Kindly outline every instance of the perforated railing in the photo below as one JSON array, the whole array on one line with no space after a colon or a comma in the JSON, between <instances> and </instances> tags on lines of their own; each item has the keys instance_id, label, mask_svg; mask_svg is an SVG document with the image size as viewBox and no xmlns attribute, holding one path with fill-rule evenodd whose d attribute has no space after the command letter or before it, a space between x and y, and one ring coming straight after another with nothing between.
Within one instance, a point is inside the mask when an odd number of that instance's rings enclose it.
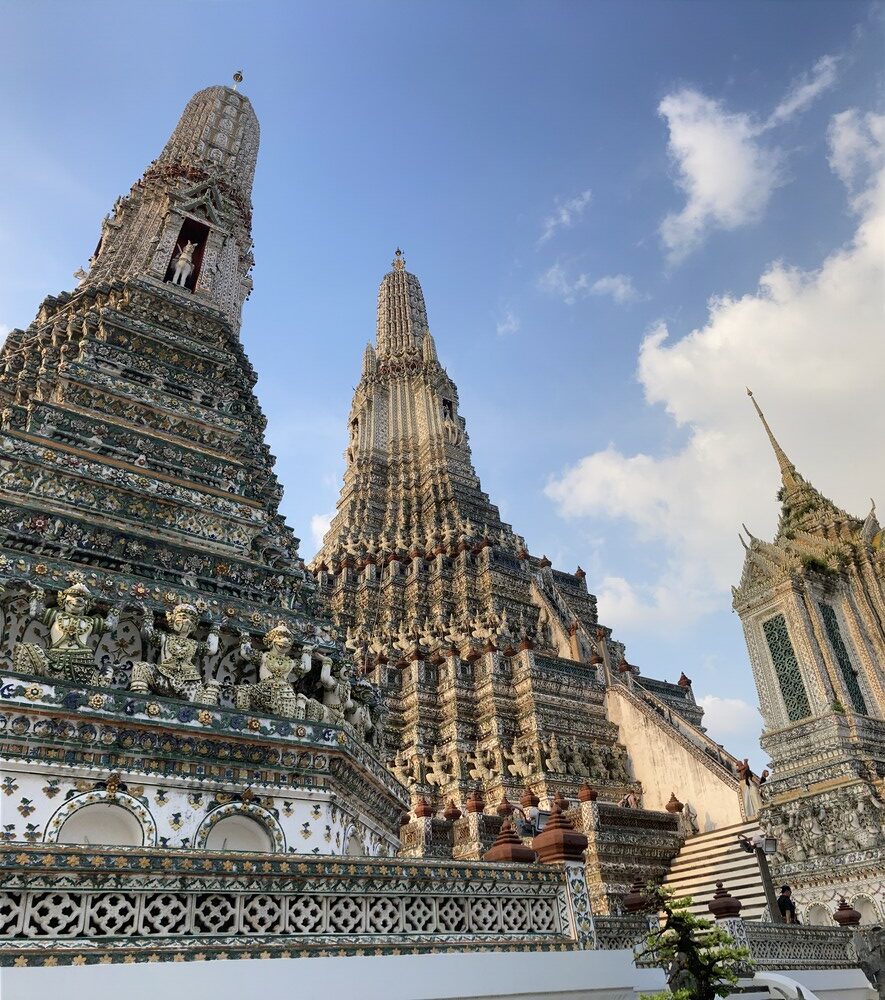
<instances>
[{"instance_id":1,"label":"perforated railing","mask_svg":"<svg viewBox=\"0 0 885 1000\"><path fill-rule=\"evenodd\" d=\"M293 856L127 849L95 849L46 845L0 851L0 963L34 965L107 961L157 961L173 958L236 958L260 954L279 956L325 953L394 953L465 948L556 949L580 947L571 916L569 891L562 867L437 863L404 864L396 860L319 858L303 860Z\"/></svg>"}]
</instances>

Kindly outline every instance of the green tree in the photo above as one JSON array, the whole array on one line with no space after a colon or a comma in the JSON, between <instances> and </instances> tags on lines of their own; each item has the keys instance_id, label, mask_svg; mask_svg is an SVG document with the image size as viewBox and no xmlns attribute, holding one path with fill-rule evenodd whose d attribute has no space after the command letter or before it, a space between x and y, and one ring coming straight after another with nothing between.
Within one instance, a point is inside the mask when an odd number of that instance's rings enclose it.
<instances>
[{"instance_id":1,"label":"green tree","mask_svg":"<svg viewBox=\"0 0 885 1000\"><path fill-rule=\"evenodd\" d=\"M692 903L691 897L677 898L671 890L650 885L648 892L650 907L664 914L660 926L647 935L641 957L646 962L651 961L663 968L667 976L669 990L662 993L642 996L641 1000L713 1000L730 995L735 990L739 975L750 966L748 949L735 945L730 935L713 921L693 914L688 909Z\"/></svg>"}]
</instances>

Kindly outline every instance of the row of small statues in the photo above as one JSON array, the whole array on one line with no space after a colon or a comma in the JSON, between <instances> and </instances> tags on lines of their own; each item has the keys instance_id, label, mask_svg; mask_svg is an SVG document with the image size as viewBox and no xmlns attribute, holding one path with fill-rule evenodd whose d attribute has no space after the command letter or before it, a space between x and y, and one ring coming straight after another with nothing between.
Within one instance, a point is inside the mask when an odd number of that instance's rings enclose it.
<instances>
[{"instance_id":1,"label":"row of small statues","mask_svg":"<svg viewBox=\"0 0 885 1000\"><path fill-rule=\"evenodd\" d=\"M492 749L476 748L467 754L463 767L458 753L447 754L435 745L427 758L416 752L409 757L399 749L388 766L400 782L408 787L423 784L439 788L454 780L460 780L468 775L473 781L488 782L501 776L526 779L542 771L626 782L630 782L626 764L626 750L619 744L614 744L611 748L591 746L583 752L576 741L572 741L561 751L555 732L542 746L543 769L529 748L522 748L516 740L508 750L500 745Z\"/></svg>"},{"instance_id":2,"label":"row of small statues","mask_svg":"<svg viewBox=\"0 0 885 1000\"><path fill-rule=\"evenodd\" d=\"M279 716L350 725L360 739L378 745L381 739L381 707L378 689L365 679L353 679L350 667L322 655L319 682L323 692L319 702L293 687L311 671L313 647L303 646L299 657L291 656L295 638L286 624L280 622L264 636L265 650L256 650L245 636L240 647L241 658L257 667L257 681L234 686L235 707L269 712ZM78 684L111 686L112 667L97 668L91 640L117 628L120 613L113 608L103 617L90 614L93 598L88 588L79 581L58 594L57 607L45 608L44 592L37 587L32 594L30 614L48 629L48 646L19 641L13 649L13 665L16 670ZM211 629L204 642L195 637L201 615L195 606L180 602L165 614L170 630L160 633L147 615L141 629L144 639L157 650L157 662L140 661L133 664L129 689L140 694L153 693L205 705L218 705L222 685L215 679L204 680L198 658L218 652L218 629Z\"/></svg>"}]
</instances>

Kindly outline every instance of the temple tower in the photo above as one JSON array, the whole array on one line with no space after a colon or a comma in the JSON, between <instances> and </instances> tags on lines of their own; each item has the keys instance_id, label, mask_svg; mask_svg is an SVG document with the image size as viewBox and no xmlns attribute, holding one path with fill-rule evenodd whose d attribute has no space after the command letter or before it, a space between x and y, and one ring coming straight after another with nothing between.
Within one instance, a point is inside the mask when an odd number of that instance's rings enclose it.
<instances>
[{"instance_id":1,"label":"temple tower","mask_svg":"<svg viewBox=\"0 0 885 1000\"><path fill-rule=\"evenodd\" d=\"M10 469L1 477L8 547L59 558L68 570L83 565L198 587L235 599L257 599L270 588L290 607L309 584L297 556L297 541L277 511L282 493L264 437L265 420L252 390L257 378L239 342L240 312L251 287L251 187L258 147L258 122L247 98L229 87L210 87L193 96L162 153L104 221L96 252L76 291L46 298L29 329L12 331L0 355L0 402L7 443L2 460ZM182 249L192 246L189 272L173 282ZM45 516L37 522L15 512L38 501Z\"/></svg>"},{"instance_id":2,"label":"temple tower","mask_svg":"<svg viewBox=\"0 0 885 1000\"><path fill-rule=\"evenodd\" d=\"M885 570L885 552L874 506L864 521L846 513L805 480L779 444L757 402L752 400L777 459L781 480L778 498L782 506L777 533L771 543L749 535L740 585L734 589L734 607L742 621L764 723L762 745L773 762L773 776L765 787L764 825L779 841L776 871L796 888L803 907L821 915L841 893L851 896L869 917L885 914L885 885L880 868L885 839Z\"/></svg>"},{"instance_id":3,"label":"temple tower","mask_svg":"<svg viewBox=\"0 0 885 1000\"><path fill-rule=\"evenodd\" d=\"M367 346L350 413L345 476L336 513L313 564L319 591L364 672L381 686L388 709L388 764L418 802L426 797L438 811L450 800L463 804L478 785L491 810L506 793L511 802L532 793L548 805L558 792L575 797L582 782L592 782L603 801L618 802L643 790L648 808L663 809L675 786L704 813L708 824L740 821L734 761L705 736L688 677L675 684L643 677L626 660L623 646L598 622L595 597L588 593L584 571L557 571L546 557L533 555L483 491L474 467L456 386L439 361L420 284L399 250L379 289L375 343ZM608 906L610 873L597 884L599 906Z\"/></svg>"},{"instance_id":4,"label":"temple tower","mask_svg":"<svg viewBox=\"0 0 885 1000\"><path fill-rule=\"evenodd\" d=\"M252 286L251 193L258 149L259 125L249 100L234 88L214 85L192 97L163 151L103 221L98 246L75 291L47 297L29 328L12 330L0 354L0 578L3 582L0 665L53 682L3 687L20 701L29 690L35 733L68 743L64 766L51 746L25 743L0 748L10 761L9 782L34 806L29 826L5 820L5 840L52 838L60 827L53 790L104 796L109 760L117 770L114 786L146 789L136 829L170 847L192 847L210 834L222 803L236 824L262 816L250 835L255 849L365 853L392 852L404 793L372 755L381 751L382 731L372 720L377 692L368 684L349 684L349 657L330 622L314 614L314 584L298 554L298 541L278 511L282 492L264 436L265 420L253 390L257 378L240 342L241 310ZM69 710L99 715L66 728L53 718L53 699ZM137 738L120 727L126 716L141 727ZM83 638L70 649L59 627ZM159 781L157 812L148 800Z\"/></svg>"}]
</instances>

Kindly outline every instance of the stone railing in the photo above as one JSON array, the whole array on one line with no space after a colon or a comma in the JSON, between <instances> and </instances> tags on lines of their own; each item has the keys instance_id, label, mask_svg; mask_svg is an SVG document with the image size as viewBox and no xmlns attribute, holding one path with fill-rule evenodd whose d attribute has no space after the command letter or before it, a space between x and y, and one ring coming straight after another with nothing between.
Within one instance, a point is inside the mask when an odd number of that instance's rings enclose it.
<instances>
[{"instance_id":1,"label":"stone railing","mask_svg":"<svg viewBox=\"0 0 885 1000\"><path fill-rule=\"evenodd\" d=\"M736 945L748 948L755 969L827 969L856 967L858 963L851 931L837 927L829 928L779 924L770 924L733 918L719 921L718 925L730 934Z\"/></svg>"},{"instance_id":2,"label":"stone railing","mask_svg":"<svg viewBox=\"0 0 885 1000\"><path fill-rule=\"evenodd\" d=\"M316 858L301 860L294 856L123 848L28 846L0 851L0 965L43 965L223 958L286 957L321 954L387 954L465 950L564 950L593 947L595 943L581 865L449 864L437 862L404 864L395 860ZM607 932L606 940L626 941L628 936Z\"/></svg>"},{"instance_id":3,"label":"stone railing","mask_svg":"<svg viewBox=\"0 0 885 1000\"><path fill-rule=\"evenodd\" d=\"M625 915L621 916L598 916L594 918L594 924L597 947L601 949L612 950L630 948L635 948L643 942L649 931L649 926L647 918L641 915Z\"/></svg>"}]
</instances>

